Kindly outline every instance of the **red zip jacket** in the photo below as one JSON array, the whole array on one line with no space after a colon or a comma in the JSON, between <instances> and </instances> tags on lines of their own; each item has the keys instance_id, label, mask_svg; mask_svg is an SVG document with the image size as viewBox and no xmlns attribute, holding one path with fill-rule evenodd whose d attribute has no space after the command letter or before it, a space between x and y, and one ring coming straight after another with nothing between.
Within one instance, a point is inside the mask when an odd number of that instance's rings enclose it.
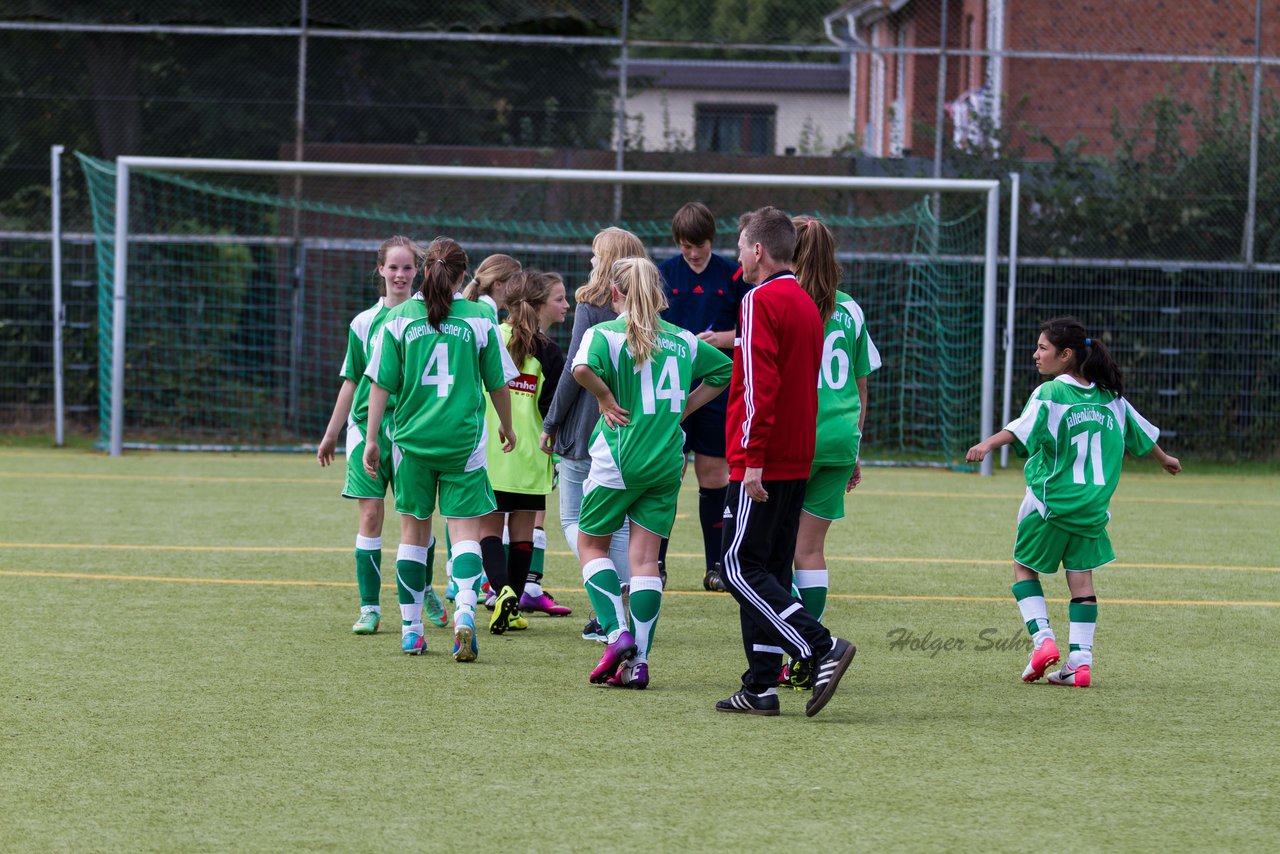
<instances>
[{"instance_id":1,"label":"red zip jacket","mask_svg":"<svg viewBox=\"0 0 1280 854\"><path fill-rule=\"evenodd\" d=\"M808 479L815 451L818 379L824 328L817 308L789 270L768 278L745 295L740 308L739 337L735 343L733 369L727 406L726 433L726 454L732 481L742 481L746 467L763 468L762 480Z\"/></svg>"}]
</instances>

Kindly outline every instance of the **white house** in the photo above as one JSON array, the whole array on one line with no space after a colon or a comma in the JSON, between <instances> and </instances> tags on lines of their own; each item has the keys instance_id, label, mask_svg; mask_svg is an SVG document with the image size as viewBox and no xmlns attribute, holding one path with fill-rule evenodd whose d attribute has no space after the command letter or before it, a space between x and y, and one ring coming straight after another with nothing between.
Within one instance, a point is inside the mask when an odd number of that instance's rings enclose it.
<instances>
[{"instance_id":1,"label":"white house","mask_svg":"<svg viewBox=\"0 0 1280 854\"><path fill-rule=\"evenodd\" d=\"M849 72L847 64L665 60L643 59L627 62L627 133L629 146L651 151L680 150L779 155L828 154L849 142Z\"/></svg>"}]
</instances>

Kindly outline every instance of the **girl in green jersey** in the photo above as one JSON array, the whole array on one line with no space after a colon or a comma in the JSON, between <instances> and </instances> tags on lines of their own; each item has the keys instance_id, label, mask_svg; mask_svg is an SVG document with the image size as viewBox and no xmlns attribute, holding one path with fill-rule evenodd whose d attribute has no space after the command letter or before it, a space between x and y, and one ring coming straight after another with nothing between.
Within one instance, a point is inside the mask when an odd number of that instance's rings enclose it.
<instances>
[{"instance_id":1,"label":"girl in green jersey","mask_svg":"<svg viewBox=\"0 0 1280 854\"><path fill-rule=\"evenodd\" d=\"M665 305L660 276L652 262L644 258L626 258L613 263L610 274L611 298L619 318L601 323L588 330L573 361L573 376L597 399L601 415L590 439L591 466L583 487L584 494L579 521L578 550L586 590L607 638L607 649L589 678L591 682L644 689L649 683L648 659L663 593L657 558L662 540L671 533L684 460L681 420L723 391L732 374L730 358L692 333L659 319ZM629 605L632 633L623 606L621 581L609 553L612 536L628 519L631 524L629 551L631 574Z\"/></svg>"},{"instance_id":2,"label":"girl in green jersey","mask_svg":"<svg viewBox=\"0 0 1280 854\"><path fill-rule=\"evenodd\" d=\"M881 367L880 355L866 328L865 316L858 302L837 290L841 272L836 256L834 237L825 224L809 217L794 217L797 236L793 270L800 285L815 303L824 324L822 360L818 386L817 434L814 457L797 532L792 592L815 619L822 621L829 588L829 576L825 554L825 539L832 523L844 517L845 495L861 483L860 444L866 413L869 375ZM783 681L798 690L809 690L811 678L807 662L793 659L783 670Z\"/></svg>"},{"instance_id":3,"label":"girl in green jersey","mask_svg":"<svg viewBox=\"0 0 1280 854\"><path fill-rule=\"evenodd\" d=\"M392 451L397 509L406 519L401 541L424 546L429 542L431 519L438 505L454 536L451 551L458 586L455 612L454 659L473 661L477 654L474 619L481 567L479 542L480 519L496 508L485 468L485 391L489 393L499 417L499 433L507 453L515 447L507 382L518 375L498 336L497 324L489 310L458 295L468 263L462 247L449 238L437 238L428 250L420 293L391 311L366 371L371 380L368 421L370 433L378 430L389 396L396 395ZM428 567L396 565L400 582L416 593L415 604L402 610L403 651L416 655L426 650L420 622L422 595L431 582ZM380 463L380 447L368 443L363 456L366 472L376 472Z\"/></svg>"},{"instance_id":4,"label":"girl in green jersey","mask_svg":"<svg viewBox=\"0 0 1280 854\"><path fill-rule=\"evenodd\" d=\"M1049 621L1039 575L1056 573L1059 565L1064 566L1071 595L1069 653L1066 665L1047 676L1052 684L1087 688L1091 683L1092 650L1098 609L1091 571L1116 559L1106 530L1109 502L1117 486L1125 450L1139 457L1151 453L1171 476L1181 472L1180 462L1155 444L1160 431L1142 417L1124 397L1122 375L1102 341L1090 337L1078 319L1064 316L1043 322L1033 359L1040 374L1048 379L1032 395L1019 418L968 451L966 460L978 463L996 449L1009 444L1028 461L1024 468L1027 489L1019 515L1014 551L1014 583L1012 590L1034 646L1021 679L1034 683L1061 657Z\"/></svg>"},{"instance_id":5,"label":"girl in green jersey","mask_svg":"<svg viewBox=\"0 0 1280 854\"><path fill-rule=\"evenodd\" d=\"M390 448L390 429L383 429L378 437L386 458L376 478L365 474L362 458L366 437L366 418L370 381L364 374L370 352L390 311L410 297L424 251L406 236L393 236L379 246L375 272L380 294L378 303L355 317L349 325L347 350L341 374L343 381L329 424L317 450L317 462L323 467L333 462L339 435L345 427L347 476L343 496L358 500L359 524L355 548L356 576L361 603L360 616L351 629L357 634L373 634L380 625L380 604L382 541L385 492L391 481ZM426 601L427 618L438 625L447 624L443 603L429 590ZM412 558L430 563L434 547L434 542L428 547L400 547L397 560Z\"/></svg>"}]
</instances>

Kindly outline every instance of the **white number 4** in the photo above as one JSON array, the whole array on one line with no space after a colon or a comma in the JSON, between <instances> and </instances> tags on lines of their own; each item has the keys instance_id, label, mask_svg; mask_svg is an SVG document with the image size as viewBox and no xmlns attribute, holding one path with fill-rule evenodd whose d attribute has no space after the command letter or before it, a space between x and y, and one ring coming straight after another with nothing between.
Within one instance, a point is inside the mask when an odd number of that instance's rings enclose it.
<instances>
[{"instance_id":1,"label":"white number 4","mask_svg":"<svg viewBox=\"0 0 1280 854\"><path fill-rule=\"evenodd\" d=\"M449 372L447 344L437 343L432 350L421 379L421 384L425 386L435 386L437 397L447 397L454 381Z\"/></svg>"},{"instance_id":2,"label":"white number 4","mask_svg":"<svg viewBox=\"0 0 1280 854\"><path fill-rule=\"evenodd\" d=\"M653 359L647 360L642 367L642 409L644 414L651 415L656 413L657 401L662 400L669 401L670 411L677 413L682 412L684 407L685 391L680 387L677 360L669 355L664 361L655 387L653 373Z\"/></svg>"},{"instance_id":3,"label":"white number 4","mask_svg":"<svg viewBox=\"0 0 1280 854\"><path fill-rule=\"evenodd\" d=\"M1076 456L1073 466L1073 482L1077 484L1085 484L1085 473L1086 457L1091 463L1094 486L1105 486L1105 479L1102 462L1101 433L1082 432L1071 439L1071 443L1075 446Z\"/></svg>"}]
</instances>

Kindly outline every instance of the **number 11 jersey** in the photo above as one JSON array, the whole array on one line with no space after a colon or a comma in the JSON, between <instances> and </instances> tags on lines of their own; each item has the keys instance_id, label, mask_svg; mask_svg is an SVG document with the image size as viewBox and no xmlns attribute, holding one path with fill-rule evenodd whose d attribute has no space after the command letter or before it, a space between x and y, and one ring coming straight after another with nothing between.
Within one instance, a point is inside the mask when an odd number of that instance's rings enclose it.
<instances>
[{"instance_id":1,"label":"number 11 jersey","mask_svg":"<svg viewBox=\"0 0 1280 854\"><path fill-rule=\"evenodd\" d=\"M1085 385L1065 374L1037 387L1020 416L1004 428L1014 435L1013 447L1019 455L1029 457L1024 469L1029 499L1043 519L1067 531L1086 536L1095 535L1104 530L1109 518L1108 505L1118 483L1125 450L1139 457L1149 453L1159 437L1159 429L1143 418L1125 398L1091 383Z\"/></svg>"}]
</instances>

